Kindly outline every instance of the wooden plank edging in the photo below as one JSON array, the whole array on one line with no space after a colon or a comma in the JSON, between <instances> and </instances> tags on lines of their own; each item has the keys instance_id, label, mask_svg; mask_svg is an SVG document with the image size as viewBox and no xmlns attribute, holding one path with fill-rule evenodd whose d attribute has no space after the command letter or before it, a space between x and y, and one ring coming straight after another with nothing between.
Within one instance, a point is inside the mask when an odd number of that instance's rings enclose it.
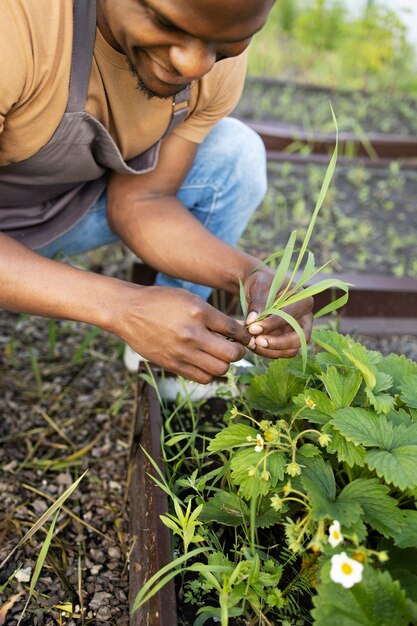
<instances>
[{"instance_id":1,"label":"wooden plank edging","mask_svg":"<svg viewBox=\"0 0 417 626\"><path fill-rule=\"evenodd\" d=\"M172 560L171 537L168 529L161 521L159 516L166 513L168 508L166 495L154 482L148 474L157 475L149 460L140 448L140 444L157 463L163 472L160 443L161 423L161 415L158 401L154 390L141 379L138 383L135 431L133 444L132 471L129 488L130 510L129 514L130 534L133 541L133 546L130 557L129 602L131 609L139 590L146 581L162 567ZM177 626L177 620L174 582L171 581L152 597L150 601L133 614L130 619L130 626Z\"/></svg>"}]
</instances>

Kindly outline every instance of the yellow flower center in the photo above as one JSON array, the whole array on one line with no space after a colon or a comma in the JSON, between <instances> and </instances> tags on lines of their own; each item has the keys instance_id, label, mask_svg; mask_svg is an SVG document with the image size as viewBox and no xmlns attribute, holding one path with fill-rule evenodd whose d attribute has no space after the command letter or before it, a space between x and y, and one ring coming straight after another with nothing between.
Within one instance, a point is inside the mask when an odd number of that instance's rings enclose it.
<instances>
[{"instance_id":1,"label":"yellow flower center","mask_svg":"<svg viewBox=\"0 0 417 626\"><path fill-rule=\"evenodd\" d=\"M333 532L333 536L337 541L340 537L340 535L338 531L334 530Z\"/></svg>"},{"instance_id":2,"label":"yellow flower center","mask_svg":"<svg viewBox=\"0 0 417 626\"><path fill-rule=\"evenodd\" d=\"M347 563L343 563L341 567L342 573L348 576L352 574L353 570L352 566L351 565Z\"/></svg>"}]
</instances>

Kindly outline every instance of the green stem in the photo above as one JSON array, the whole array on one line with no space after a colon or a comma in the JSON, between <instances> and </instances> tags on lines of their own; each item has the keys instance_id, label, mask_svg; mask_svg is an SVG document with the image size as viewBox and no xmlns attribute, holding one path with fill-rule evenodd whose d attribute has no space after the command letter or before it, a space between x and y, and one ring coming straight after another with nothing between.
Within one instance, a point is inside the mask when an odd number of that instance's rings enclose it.
<instances>
[{"instance_id":1,"label":"green stem","mask_svg":"<svg viewBox=\"0 0 417 626\"><path fill-rule=\"evenodd\" d=\"M257 502L258 498L257 495L251 497L250 510L250 532L251 552L253 556L255 553L255 536L256 522Z\"/></svg>"},{"instance_id":2,"label":"green stem","mask_svg":"<svg viewBox=\"0 0 417 626\"><path fill-rule=\"evenodd\" d=\"M228 617L228 606L227 608L228 593L223 590L220 594L221 619L221 626L228 626L229 622Z\"/></svg>"}]
</instances>

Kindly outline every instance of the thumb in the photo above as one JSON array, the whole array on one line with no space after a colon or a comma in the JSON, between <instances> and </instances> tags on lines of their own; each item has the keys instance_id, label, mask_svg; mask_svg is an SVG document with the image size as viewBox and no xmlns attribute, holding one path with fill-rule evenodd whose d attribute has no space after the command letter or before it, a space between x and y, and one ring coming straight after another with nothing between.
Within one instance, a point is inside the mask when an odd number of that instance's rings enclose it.
<instances>
[{"instance_id":1,"label":"thumb","mask_svg":"<svg viewBox=\"0 0 417 626\"><path fill-rule=\"evenodd\" d=\"M248 331L252 335L257 335L263 332L264 328L261 322L257 322L257 320L261 311L256 311L252 309L248 314L245 321Z\"/></svg>"}]
</instances>

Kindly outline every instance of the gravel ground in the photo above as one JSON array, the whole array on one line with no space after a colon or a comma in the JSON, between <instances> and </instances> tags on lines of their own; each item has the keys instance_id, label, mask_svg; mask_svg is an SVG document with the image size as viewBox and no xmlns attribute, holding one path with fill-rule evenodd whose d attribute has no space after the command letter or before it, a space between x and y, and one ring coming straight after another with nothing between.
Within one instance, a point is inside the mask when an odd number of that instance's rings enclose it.
<instances>
[{"instance_id":1,"label":"gravel ground","mask_svg":"<svg viewBox=\"0 0 417 626\"><path fill-rule=\"evenodd\" d=\"M128 624L128 578L130 542L128 527L127 481L136 383L136 377L126 372L121 359L122 345L115 337L82 324L70 322L53 322L40 318L0 312L0 494L0 562L7 557L25 533L47 508L84 470L88 472L59 515L54 539L22 624L47 626L106 623L123 626ZM0 571L0 624L16 625L28 595L28 583L21 580L27 567L32 572L46 534L41 528L33 537L16 551ZM130 260L120 246L110 246L104 253L82 257L80 263L94 270L121 277L125 276ZM417 331L415 336L355 337L371 348L386 353L397 352L417 361ZM6 587L2 587L16 570L21 571Z\"/></svg>"},{"instance_id":2,"label":"gravel ground","mask_svg":"<svg viewBox=\"0 0 417 626\"><path fill-rule=\"evenodd\" d=\"M401 354L412 360L417 361L417 327L415 335L403 335L381 336L370 336L358 335L354 338L370 349L380 351L383 355L387 355L391 353Z\"/></svg>"},{"instance_id":3,"label":"gravel ground","mask_svg":"<svg viewBox=\"0 0 417 626\"><path fill-rule=\"evenodd\" d=\"M27 625L84 624L108 623L120 626L128 625L128 569L131 544L128 532L127 480L129 459L130 435L134 413L135 377L126 372L121 359L121 344L115 337L82 324L67 322L51 323L46 319L0 312L0 449L0 562L4 559L41 514L88 468L87 474L60 514L55 535L44 567L22 623ZM17 569L33 571L46 531L40 529L31 539L15 552L0 572L0 624L15 625L27 598L28 583L12 580L5 589L1 587ZM105 266L108 274L123 275L127 259L119 248L109 250L110 262ZM81 260L96 270L101 270L101 259L92 256Z\"/></svg>"}]
</instances>

